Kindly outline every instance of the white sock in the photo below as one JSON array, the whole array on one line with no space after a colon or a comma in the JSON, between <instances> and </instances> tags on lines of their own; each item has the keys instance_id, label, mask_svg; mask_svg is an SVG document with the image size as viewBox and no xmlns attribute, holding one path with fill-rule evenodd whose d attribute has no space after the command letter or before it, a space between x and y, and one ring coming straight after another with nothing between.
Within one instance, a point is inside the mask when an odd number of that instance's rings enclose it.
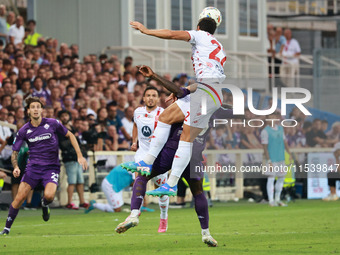
<instances>
[{"instance_id":1,"label":"white sock","mask_svg":"<svg viewBox=\"0 0 340 255\"><path fill-rule=\"evenodd\" d=\"M201 233L203 234L201 235L210 235L209 228L205 229L202 229Z\"/></svg>"},{"instance_id":2,"label":"white sock","mask_svg":"<svg viewBox=\"0 0 340 255\"><path fill-rule=\"evenodd\" d=\"M177 185L179 178L180 177L174 176L171 172L171 174L167 182L170 187L175 187L173 186Z\"/></svg>"},{"instance_id":3,"label":"white sock","mask_svg":"<svg viewBox=\"0 0 340 255\"><path fill-rule=\"evenodd\" d=\"M275 201L280 201L280 198L284 183L284 181L285 177L279 177L276 182L275 187Z\"/></svg>"},{"instance_id":4,"label":"white sock","mask_svg":"<svg viewBox=\"0 0 340 255\"><path fill-rule=\"evenodd\" d=\"M105 212L114 212L114 211L113 207L108 204L96 203L92 205L94 206L92 207L96 207L95 208Z\"/></svg>"},{"instance_id":5,"label":"white sock","mask_svg":"<svg viewBox=\"0 0 340 255\"><path fill-rule=\"evenodd\" d=\"M162 195L164 196L159 197L159 204L161 215L160 213L160 218L163 219L167 219L168 217L168 211L169 201L169 197L166 195Z\"/></svg>"},{"instance_id":6,"label":"white sock","mask_svg":"<svg viewBox=\"0 0 340 255\"><path fill-rule=\"evenodd\" d=\"M131 212L130 216L133 217L138 217L139 213L139 210L137 209L133 209Z\"/></svg>"},{"instance_id":7,"label":"white sock","mask_svg":"<svg viewBox=\"0 0 340 255\"><path fill-rule=\"evenodd\" d=\"M144 162L147 164L153 164L153 163L160 152L164 146L168 138L170 133L171 125L158 121L158 123L156 129L155 129L153 134L153 138L151 139L150 148L147 155L144 158Z\"/></svg>"},{"instance_id":8,"label":"white sock","mask_svg":"<svg viewBox=\"0 0 340 255\"><path fill-rule=\"evenodd\" d=\"M275 177L268 177L267 182L267 190L268 198L269 202L273 202L274 200L274 185Z\"/></svg>"},{"instance_id":9,"label":"white sock","mask_svg":"<svg viewBox=\"0 0 340 255\"><path fill-rule=\"evenodd\" d=\"M191 158L192 151L192 147L193 143L182 141L180 141L172 164L171 173L170 177L167 183L172 187L177 184L178 180L182 174L189 163Z\"/></svg>"}]
</instances>

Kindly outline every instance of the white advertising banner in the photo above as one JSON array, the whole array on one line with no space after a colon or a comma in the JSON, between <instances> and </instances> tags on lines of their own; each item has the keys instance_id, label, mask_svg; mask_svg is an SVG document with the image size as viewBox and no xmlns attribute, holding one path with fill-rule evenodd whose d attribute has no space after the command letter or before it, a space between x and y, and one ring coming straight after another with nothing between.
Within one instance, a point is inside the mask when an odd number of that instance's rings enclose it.
<instances>
[{"instance_id":1,"label":"white advertising banner","mask_svg":"<svg viewBox=\"0 0 340 255\"><path fill-rule=\"evenodd\" d=\"M334 171L337 166L335 164L335 159L333 153L308 153L308 158L307 163L305 166L305 171L308 171L307 177L307 199L320 199L325 197L330 193L329 189L327 175L328 172L333 169ZM337 193L340 197L339 183L337 183Z\"/></svg>"}]
</instances>

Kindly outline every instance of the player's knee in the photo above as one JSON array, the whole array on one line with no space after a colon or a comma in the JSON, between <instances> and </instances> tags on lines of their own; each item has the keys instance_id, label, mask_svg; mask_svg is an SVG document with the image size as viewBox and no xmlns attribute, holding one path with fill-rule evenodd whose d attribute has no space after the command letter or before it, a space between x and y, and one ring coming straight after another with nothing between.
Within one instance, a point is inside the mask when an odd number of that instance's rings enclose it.
<instances>
[{"instance_id":1,"label":"player's knee","mask_svg":"<svg viewBox=\"0 0 340 255\"><path fill-rule=\"evenodd\" d=\"M121 212L121 207L114 209L114 212Z\"/></svg>"},{"instance_id":2,"label":"player's knee","mask_svg":"<svg viewBox=\"0 0 340 255\"><path fill-rule=\"evenodd\" d=\"M54 194L50 193L45 193L44 196L47 201L52 202L54 199Z\"/></svg>"},{"instance_id":3,"label":"player's knee","mask_svg":"<svg viewBox=\"0 0 340 255\"><path fill-rule=\"evenodd\" d=\"M193 191L193 196L195 197L203 193L203 190L197 190Z\"/></svg>"}]
</instances>

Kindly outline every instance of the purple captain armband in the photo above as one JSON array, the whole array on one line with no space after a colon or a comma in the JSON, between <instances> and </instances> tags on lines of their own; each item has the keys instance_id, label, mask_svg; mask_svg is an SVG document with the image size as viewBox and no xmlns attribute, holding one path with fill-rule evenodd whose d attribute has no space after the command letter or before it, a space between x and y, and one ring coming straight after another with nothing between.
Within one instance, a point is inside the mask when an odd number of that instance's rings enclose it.
<instances>
[{"instance_id":1,"label":"purple captain armband","mask_svg":"<svg viewBox=\"0 0 340 255\"><path fill-rule=\"evenodd\" d=\"M188 88L180 87L180 89L183 93L183 95L181 96L177 96L178 99L183 98L190 94L190 90L186 89Z\"/></svg>"}]
</instances>

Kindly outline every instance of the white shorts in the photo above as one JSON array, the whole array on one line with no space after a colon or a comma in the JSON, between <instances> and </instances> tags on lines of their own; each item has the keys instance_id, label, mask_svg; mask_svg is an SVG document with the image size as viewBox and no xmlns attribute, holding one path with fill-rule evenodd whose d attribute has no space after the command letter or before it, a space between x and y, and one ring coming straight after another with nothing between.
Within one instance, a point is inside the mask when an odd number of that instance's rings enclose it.
<instances>
[{"instance_id":1,"label":"white shorts","mask_svg":"<svg viewBox=\"0 0 340 255\"><path fill-rule=\"evenodd\" d=\"M176 103L182 111L185 117L184 124L193 127L200 128L204 128L208 125L210 118L215 111L221 107L223 97L221 88L217 88L212 90L208 88L213 86L206 87L205 85L199 84L195 92L183 98L177 100Z\"/></svg>"},{"instance_id":2,"label":"white shorts","mask_svg":"<svg viewBox=\"0 0 340 255\"><path fill-rule=\"evenodd\" d=\"M106 178L104 178L101 185L102 191L103 191L105 195L109 205L114 209L120 208L124 204L123 200L123 196L122 191L118 192L118 193L114 191L112 185L108 182Z\"/></svg>"},{"instance_id":3,"label":"white shorts","mask_svg":"<svg viewBox=\"0 0 340 255\"><path fill-rule=\"evenodd\" d=\"M285 161L282 161L278 162L273 162L271 163L272 167L270 170L269 165L268 163L267 165L262 167L262 173L267 176L274 177L284 177L287 173L285 170L289 169L286 166Z\"/></svg>"}]
</instances>

